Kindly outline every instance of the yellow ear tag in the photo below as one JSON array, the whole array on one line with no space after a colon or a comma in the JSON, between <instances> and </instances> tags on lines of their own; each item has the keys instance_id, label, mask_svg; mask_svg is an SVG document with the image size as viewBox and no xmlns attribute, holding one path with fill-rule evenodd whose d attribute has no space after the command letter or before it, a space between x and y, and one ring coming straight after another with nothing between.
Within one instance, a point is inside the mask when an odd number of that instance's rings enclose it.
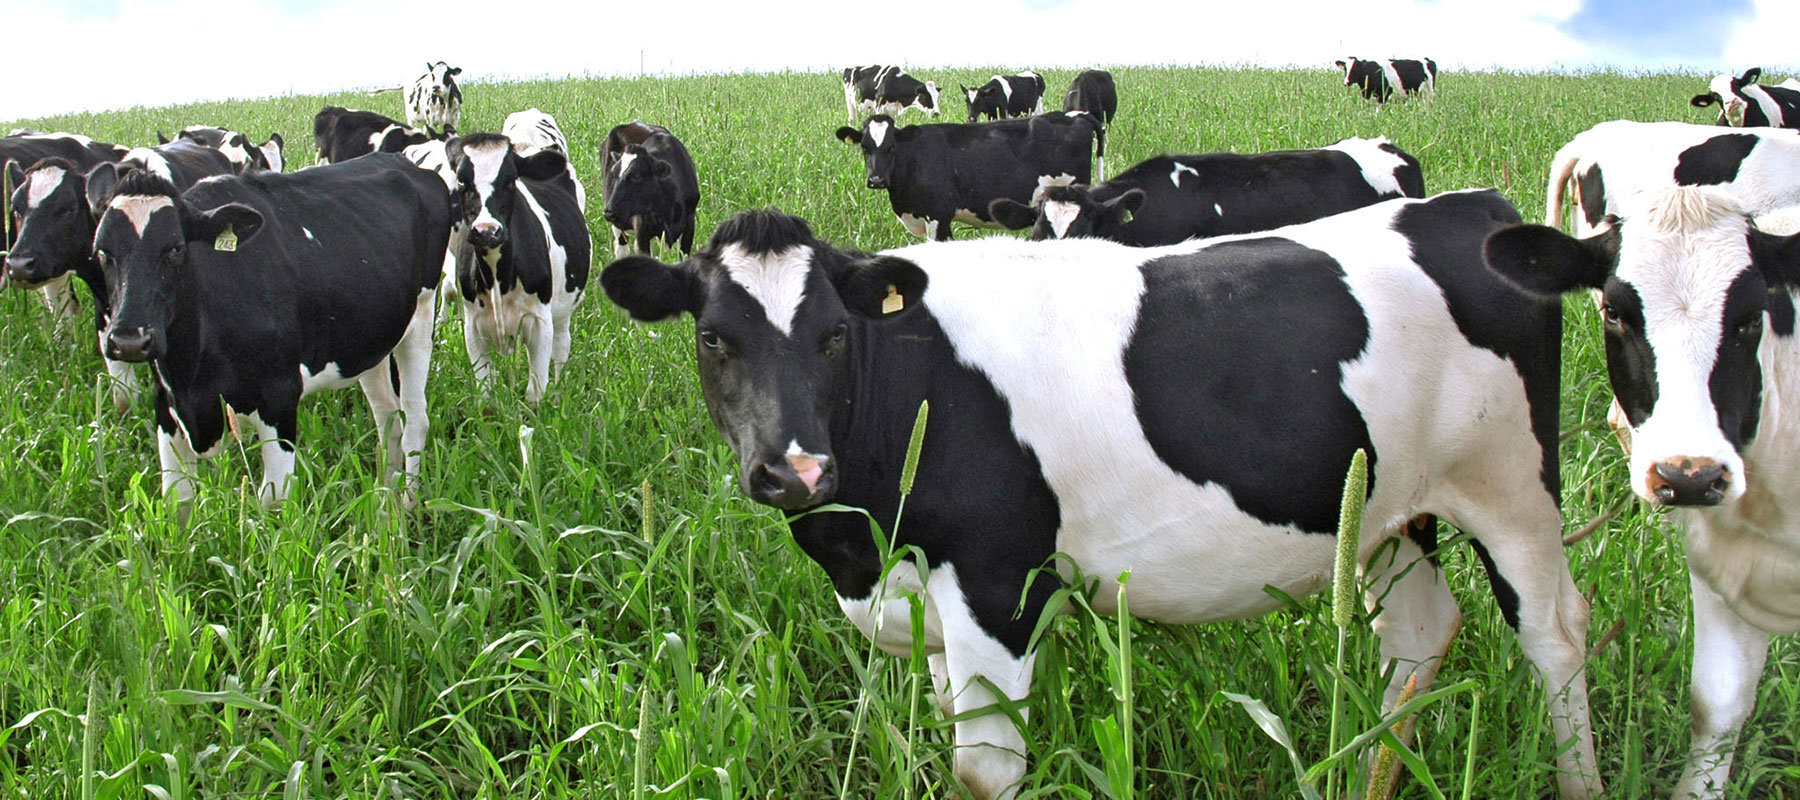
<instances>
[{"instance_id":1,"label":"yellow ear tag","mask_svg":"<svg viewBox=\"0 0 1800 800\"><path fill-rule=\"evenodd\" d=\"M898 294L895 285L891 284L887 288L887 294L882 302L881 310L884 315L896 313L904 309L904 298Z\"/></svg>"},{"instance_id":2,"label":"yellow ear tag","mask_svg":"<svg viewBox=\"0 0 1800 800\"><path fill-rule=\"evenodd\" d=\"M227 252L234 252L237 248L238 240L232 228L229 225L225 230L219 234L215 240L214 247L216 251Z\"/></svg>"}]
</instances>

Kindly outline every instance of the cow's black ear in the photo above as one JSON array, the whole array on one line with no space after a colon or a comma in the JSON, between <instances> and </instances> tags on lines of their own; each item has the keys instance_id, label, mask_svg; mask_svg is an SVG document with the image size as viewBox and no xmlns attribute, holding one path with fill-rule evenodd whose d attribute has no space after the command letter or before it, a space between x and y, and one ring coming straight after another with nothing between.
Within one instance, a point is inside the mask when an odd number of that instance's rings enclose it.
<instances>
[{"instance_id":1,"label":"cow's black ear","mask_svg":"<svg viewBox=\"0 0 1800 800\"><path fill-rule=\"evenodd\" d=\"M462 74L462 69L459 67L454 67L447 70L447 75L452 76L456 76Z\"/></svg>"},{"instance_id":2,"label":"cow's black ear","mask_svg":"<svg viewBox=\"0 0 1800 800\"><path fill-rule=\"evenodd\" d=\"M860 144L863 138L860 130L846 126L842 126L836 130L836 137L847 143L854 144Z\"/></svg>"},{"instance_id":3,"label":"cow's black ear","mask_svg":"<svg viewBox=\"0 0 1800 800\"><path fill-rule=\"evenodd\" d=\"M1752 229L1750 233L1750 247L1753 263L1763 275L1767 284L1772 287L1790 289L1800 287L1800 234L1783 236Z\"/></svg>"},{"instance_id":4,"label":"cow's black ear","mask_svg":"<svg viewBox=\"0 0 1800 800\"><path fill-rule=\"evenodd\" d=\"M156 137L159 145L169 144L170 140L159 129L156 133Z\"/></svg>"},{"instance_id":5,"label":"cow's black ear","mask_svg":"<svg viewBox=\"0 0 1800 800\"><path fill-rule=\"evenodd\" d=\"M1760 67L1752 67L1744 72L1741 77L1733 82L1733 87L1737 88L1754 83L1760 79L1761 72Z\"/></svg>"},{"instance_id":6,"label":"cow's black ear","mask_svg":"<svg viewBox=\"0 0 1800 800\"><path fill-rule=\"evenodd\" d=\"M1706 107L1722 101L1717 94L1709 92L1710 93L1700 94L1693 97L1690 102L1693 107Z\"/></svg>"},{"instance_id":7,"label":"cow's black ear","mask_svg":"<svg viewBox=\"0 0 1800 800\"><path fill-rule=\"evenodd\" d=\"M529 180L541 181L550 180L565 172L567 161L563 153L555 150L540 150L528 157L518 159L518 174Z\"/></svg>"},{"instance_id":8,"label":"cow's black ear","mask_svg":"<svg viewBox=\"0 0 1800 800\"><path fill-rule=\"evenodd\" d=\"M660 321L685 311L696 316L700 313L703 299L698 279L686 262L670 266L648 256L632 255L614 261L603 270L600 277L602 287L609 300L625 310L634 318L646 322Z\"/></svg>"},{"instance_id":9,"label":"cow's black ear","mask_svg":"<svg viewBox=\"0 0 1800 800\"><path fill-rule=\"evenodd\" d=\"M445 140L445 150L446 158L453 171L459 171L464 157L461 137L452 137Z\"/></svg>"},{"instance_id":10,"label":"cow's black ear","mask_svg":"<svg viewBox=\"0 0 1800 800\"><path fill-rule=\"evenodd\" d=\"M86 177L86 184L84 194L91 214L96 221L101 215L104 206L124 168L114 162L102 162L89 171Z\"/></svg>"},{"instance_id":11,"label":"cow's black ear","mask_svg":"<svg viewBox=\"0 0 1800 800\"><path fill-rule=\"evenodd\" d=\"M831 278L845 306L851 313L874 319L892 319L917 306L921 301L928 282L925 272L914 263L894 256L878 256L871 259L857 261L842 269L831 271Z\"/></svg>"},{"instance_id":12,"label":"cow's black ear","mask_svg":"<svg viewBox=\"0 0 1800 800\"><path fill-rule=\"evenodd\" d=\"M264 218L262 214L250 206L238 203L228 203L216 208L193 212L190 216L187 233L188 240L225 249L218 241L228 228L236 239L236 245L240 246L255 237L263 227Z\"/></svg>"},{"instance_id":13,"label":"cow's black ear","mask_svg":"<svg viewBox=\"0 0 1800 800\"><path fill-rule=\"evenodd\" d=\"M1012 199L1001 197L991 201L988 208L990 217L1004 227L1011 230L1021 230L1032 226L1036 222L1038 211L1029 206Z\"/></svg>"},{"instance_id":14,"label":"cow's black ear","mask_svg":"<svg viewBox=\"0 0 1800 800\"><path fill-rule=\"evenodd\" d=\"M1145 192L1138 188L1132 188L1105 204L1123 221L1128 220L1129 216L1137 213L1146 198Z\"/></svg>"},{"instance_id":15,"label":"cow's black ear","mask_svg":"<svg viewBox=\"0 0 1800 800\"><path fill-rule=\"evenodd\" d=\"M1549 226L1537 225L1513 225L1499 229L1487 237L1483 250L1489 267L1522 290L1534 294L1555 296L1581 288L1601 288L1617 263L1620 236L1617 224L1609 224L1604 231L1587 239L1577 239Z\"/></svg>"},{"instance_id":16,"label":"cow's black ear","mask_svg":"<svg viewBox=\"0 0 1800 800\"><path fill-rule=\"evenodd\" d=\"M275 144L279 148L285 148L285 141L279 132L272 132L265 143L265 145L271 142Z\"/></svg>"}]
</instances>

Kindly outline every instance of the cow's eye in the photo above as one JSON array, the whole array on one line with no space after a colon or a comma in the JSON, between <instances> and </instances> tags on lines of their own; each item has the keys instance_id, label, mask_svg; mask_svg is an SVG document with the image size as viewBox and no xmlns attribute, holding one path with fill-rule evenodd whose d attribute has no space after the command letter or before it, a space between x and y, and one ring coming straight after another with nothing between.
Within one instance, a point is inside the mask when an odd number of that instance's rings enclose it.
<instances>
[{"instance_id":1,"label":"cow's eye","mask_svg":"<svg viewBox=\"0 0 1800 800\"><path fill-rule=\"evenodd\" d=\"M167 263L172 265L181 263L184 251L184 246L178 243L168 248L164 253L164 258Z\"/></svg>"},{"instance_id":2,"label":"cow's eye","mask_svg":"<svg viewBox=\"0 0 1800 800\"><path fill-rule=\"evenodd\" d=\"M831 355L841 350L847 336L847 325L841 321L828 331L822 349L826 354Z\"/></svg>"},{"instance_id":3,"label":"cow's eye","mask_svg":"<svg viewBox=\"0 0 1800 800\"><path fill-rule=\"evenodd\" d=\"M703 329L698 332L698 337L701 344L708 349L717 352L722 351L723 347L723 341L716 332L709 329Z\"/></svg>"},{"instance_id":4,"label":"cow's eye","mask_svg":"<svg viewBox=\"0 0 1800 800\"><path fill-rule=\"evenodd\" d=\"M1604 303L1601 309L1603 319L1606 325L1615 327L1620 325L1621 319L1617 309L1611 303Z\"/></svg>"},{"instance_id":5,"label":"cow's eye","mask_svg":"<svg viewBox=\"0 0 1800 800\"><path fill-rule=\"evenodd\" d=\"M105 268L110 266L111 258L110 254L103 250L95 250L95 256L96 260L101 267Z\"/></svg>"}]
</instances>

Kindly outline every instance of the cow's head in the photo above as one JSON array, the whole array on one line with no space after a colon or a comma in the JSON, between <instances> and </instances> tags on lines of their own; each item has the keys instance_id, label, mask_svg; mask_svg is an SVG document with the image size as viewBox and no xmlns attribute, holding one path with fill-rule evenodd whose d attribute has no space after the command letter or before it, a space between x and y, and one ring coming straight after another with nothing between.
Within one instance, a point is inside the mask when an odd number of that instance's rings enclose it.
<instances>
[{"instance_id":1,"label":"cow's head","mask_svg":"<svg viewBox=\"0 0 1800 800\"><path fill-rule=\"evenodd\" d=\"M886 115L874 115L865 121L860 130L848 127L840 127L836 133L837 137L847 143L861 146L865 158L867 187L877 189L883 189L889 186L896 158L898 131L893 118Z\"/></svg>"},{"instance_id":2,"label":"cow's head","mask_svg":"<svg viewBox=\"0 0 1800 800\"><path fill-rule=\"evenodd\" d=\"M756 501L783 509L802 509L830 501L836 488L838 462L832 450L831 417L845 403L855 352L870 326L905 313L919 304L927 282L924 272L907 260L840 251L815 238L804 220L769 209L742 213L721 224L705 247L678 264L667 265L642 255L616 260L603 271L600 281L608 297L640 321L657 321L685 312L695 318L695 343L702 389L713 421L739 457L738 485Z\"/></svg>"},{"instance_id":3,"label":"cow's head","mask_svg":"<svg viewBox=\"0 0 1800 800\"><path fill-rule=\"evenodd\" d=\"M464 219L470 226L469 242L484 254L495 253L509 238L508 225L519 202L519 179L551 180L566 170L566 159L560 151L540 150L528 157L519 157L508 138L500 134L479 133L447 142L446 153L455 170L459 184Z\"/></svg>"},{"instance_id":4,"label":"cow's head","mask_svg":"<svg viewBox=\"0 0 1800 800\"><path fill-rule=\"evenodd\" d=\"M911 104L912 107L917 107L931 116L939 116L941 111L940 98L940 91L933 81L925 81L922 86L917 92Z\"/></svg>"},{"instance_id":5,"label":"cow's head","mask_svg":"<svg viewBox=\"0 0 1800 800\"><path fill-rule=\"evenodd\" d=\"M1694 107L1706 107L1716 103L1720 105L1720 112L1717 124L1742 128L1746 123L1746 114L1749 108L1749 101L1743 93L1743 88L1754 84L1760 77L1760 68L1752 68L1737 77L1725 74L1715 76L1709 83L1709 92L1693 96L1690 102Z\"/></svg>"},{"instance_id":6,"label":"cow's head","mask_svg":"<svg viewBox=\"0 0 1800 800\"><path fill-rule=\"evenodd\" d=\"M205 210L187 208L172 183L145 170L126 170L101 206L93 242L95 258L102 270L110 296L110 320L105 339L106 357L121 361L146 361L166 356L166 333L175 317L177 302L191 281L193 253L202 249L226 249L222 235L227 233L239 249L259 234L265 221L259 211L236 202Z\"/></svg>"},{"instance_id":7,"label":"cow's head","mask_svg":"<svg viewBox=\"0 0 1800 800\"><path fill-rule=\"evenodd\" d=\"M94 214L91 209L88 179L70 161L54 158L40 161L18 179L10 202L17 226L17 238L5 259L6 278L10 283L31 287L65 274L90 257L94 231ZM95 182L102 197L111 186L110 176L116 175L117 165L103 162L95 171L102 174Z\"/></svg>"},{"instance_id":8,"label":"cow's head","mask_svg":"<svg viewBox=\"0 0 1800 800\"><path fill-rule=\"evenodd\" d=\"M1008 198L999 198L990 202L989 211L992 218L1006 228L1016 230L1030 228L1032 241L1085 237L1116 239L1119 226L1127 223L1140 207L1145 197L1143 190L1134 188L1105 201L1095 200L1091 187L1079 185L1045 187L1043 202L1035 208Z\"/></svg>"},{"instance_id":9,"label":"cow's head","mask_svg":"<svg viewBox=\"0 0 1800 800\"><path fill-rule=\"evenodd\" d=\"M431 97L438 98L447 96L456 85L455 76L460 75L461 68L448 66L446 62L427 62L427 72L419 77L427 83L427 91Z\"/></svg>"},{"instance_id":10,"label":"cow's head","mask_svg":"<svg viewBox=\"0 0 1800 800\"><path fill-rule=\"evenodd\" d=\"M1652 504L1711 505L1741 498L1749 482L1742 451L1755 437L1760 420L1763 366L1760 348L1769 290L1800 287L1800 237L1777 237L1755 229L1732 200L1698 187L1679 187L1648 194L1621 221L1610 216L1596 235L1580 241L1545 226L1517 226L1494 232L1485 244L1489 266L1531 292L1557 294L1584 288L1601 290L1606 352L1611 383L1631 429L1630 477L1633 490Z\"/></svg>"},{"instance_id":11,"label":"cow's head","mask_svg":"<svg viewBox=\"0 0 1800 800\"><path fill-rule=\"evenodd\" d=\"M1000 78L997 76L978 88L961 87L968 100L968 108L967 123L975 123L983 113L993 119L1003 116L1007 96Z\"/></svg>"},{"instance_id":12,"label":"cow's head","mask_svg":"<svg viewBox=\"0 0 1800 800\"><path fill-rule=\"evenodd\" d=\"M675 214L676 190L673 164L650 154L642 145L628 145L607 167L609 183L613 188L604 201L603 216L608 222L622 230L632 230L634 218L643 217L671 218Z\"/></svg>"},{"instance_id":13,"label":"cow's head","mask_svg":"<svg viewBox=\"0 0 1800 800\"><path fill-rule=\"evenodd\" d=\"M1337 67L1344 70L1345 76L1343 85L1346 87L1356 85L1352 78L1358 59L1353 56L1348 56L1343 59L1333 62Z\"/></svg>"}]
</instances>

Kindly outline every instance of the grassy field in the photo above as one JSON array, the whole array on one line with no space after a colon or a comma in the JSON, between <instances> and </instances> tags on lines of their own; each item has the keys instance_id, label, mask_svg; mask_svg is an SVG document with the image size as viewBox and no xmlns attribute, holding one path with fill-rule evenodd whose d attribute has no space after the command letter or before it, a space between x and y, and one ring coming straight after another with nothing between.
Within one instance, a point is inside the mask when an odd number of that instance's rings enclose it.
<instances>
[{"instance_id":1,"label":"grassy field","mask_svg":"<svg viewBox=\"0 0 1800 800\"><path fill-rule=\"evenodd\" d=\"M840 614L823 573L793 545L780 516L735 491L734 459L708 422L695 380L690 325L639 326L595 295L576 312L574 354L542 407L525 404L523 357L505 362L503 384L486 398L476 389L456 325L442 326L429 392L433 425L422 470L427 507L399 515L378 485L375 436L359 392L324 393L304 401L295 498L274 514L255 502L255 450L236 443L202 468L199 504L185 527L159 495L148 404L121 419L110 411L90 330L51 330L36 296L8 291L0 304L0 726L0 790L10 797L301 798L631 797L802 798L955 796L947 739L921 661L878 657ZM1112 172L1157 153L1314 147L1351 135L1385 135L1421 160L1430 191L1495 186L1535 221L1551 153L1581 129L1610 118L1712 120L1686 100L1704 84L1699 76L1444 74L1436 101L1378 108L1356 99L1329 67L1313 70L1115 68L1122 106L1109 138ZM598 145L611 125L637 118L669 126L691 150L702 178L701 238L734 211L770 204L804 216L831 242L871 249L910 243L880 193L864 189L860 154L831 136L845 118L836 75L782 74L467 85L464 130L495 130L509 111L536 106L559 118L591 194L590 226L610 259L598 210ZM1577 583L1594 601L1588 678L1602 773L1617 798L1667 793L1685 759L1691 626L1681 540L1628 496L1620 451L1603 425L1608 399L1592 305L1570 300L1563 416L1564 511L1570 530L1615 508L1618 515L1568 552ZM1321 598L1265 618L1209 627L1130 626L1131 785L1139 797L1295 797L1291 760L1223 690L1255 696L1287 724L1302 763L1323 758L1335 630ZM1445 557L1466 621L1441 675L1470 688L1428 707L1416 745L1430 778L1403 785L1402 797L1535 798L1553 793L1554 748L1540 693L1466 546ZM1056 623L1037 665L1026 797L1122 795L1097 776L1126 762L1094 734L1122 688L1101 641L1119 638L1118 621L1074 613ZM310 118L325 103L400 113L400 95L296 97L14 121L134 145L195 122L286 136L290 165L311 163ZM1777 641L1739 752L1731 797L1800 799L1800 640ZM1372 634L1353 636L1351 676L1359 687L1378 687ZM918 70L944 87L984 79L992 70ZM1073 73L1049 71L1057 90Z\"/></svg>"}]
</instances>

